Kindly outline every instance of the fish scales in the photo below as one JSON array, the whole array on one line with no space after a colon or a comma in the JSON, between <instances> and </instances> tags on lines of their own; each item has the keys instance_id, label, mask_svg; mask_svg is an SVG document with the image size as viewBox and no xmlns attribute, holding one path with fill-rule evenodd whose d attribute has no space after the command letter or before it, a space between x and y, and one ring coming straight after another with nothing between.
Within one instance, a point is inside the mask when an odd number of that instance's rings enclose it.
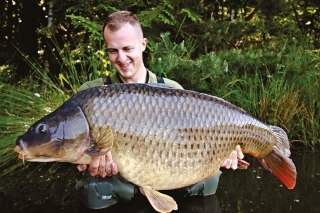
<instances>
[{"instance_id":1,"label":"fish scales","mask_svg":"<svg viewBox=\"0 0 320 213\"><path fill-rule=\"evenodd\" d=\"M218 171L221 164L229 155L236 145L241 144L243 152L249 153L257 157L262 157L270 153L275 142L275 138L268 126L258 121L247 114L241 109L219 98L189 91L172 89L135 84L127 84L120 87L112 85L91 90L75 96L74 101L78 102L87 117L91 129L111 126L114 131L115 140L111 151L114 159L122 175L128 180L139 185L148 185L155 189L169 189L186 186L209 177ZM94 139L96 135L90 135Z\"/></svg>"},{"instance_id":2,"label":"fish scales","mask_svg":"<svg viewBox=\"0 0 320 213\"><path fill-rule=\"evenodd\" d=\"M289 143L287 135L284 130L278 127L264 124L250 116L243 110L217 97L190 91L174 89L163 85L129 84L116 84L99 87L90 88L75 95L53 112L33 124L24 135L18 137L14 151L19 154L19 158L29 161L47 162L52 161L68 162L76 164L89 164L94 156L103 156L110 150L122 176L129 181L139 186L141 191L145 194L152 206L159 212L170 212L178 208L173 198L156 191L161 190L180 188L203 180L215 174L237 145L241 145L242 152L257 157L262 166L279 179L287 188L291 189L295 187L297 174L295 166L290 157Z\"/></svg>"}]
</instances>

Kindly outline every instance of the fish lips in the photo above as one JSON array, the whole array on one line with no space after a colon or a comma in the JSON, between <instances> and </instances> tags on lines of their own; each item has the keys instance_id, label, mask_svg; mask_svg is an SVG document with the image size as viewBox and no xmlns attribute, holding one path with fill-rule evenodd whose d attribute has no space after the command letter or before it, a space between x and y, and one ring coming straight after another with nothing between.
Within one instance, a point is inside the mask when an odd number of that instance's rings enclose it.
<instances>
[{"instance_id":1,"label":"fish lips","mask_svg":"<svg viewBox=\"0 0 320 213\"><path fill-rule=\"evenodd\" d=\"M23 145L22 136L19 136L16 141L16 145L14 149L13 149L17 154L18 152L18 158L23 160L23 164L24 162L24 160L28 160L27 157L27 153L26 153L24 148Z\"/></svg>"}]
</instances>

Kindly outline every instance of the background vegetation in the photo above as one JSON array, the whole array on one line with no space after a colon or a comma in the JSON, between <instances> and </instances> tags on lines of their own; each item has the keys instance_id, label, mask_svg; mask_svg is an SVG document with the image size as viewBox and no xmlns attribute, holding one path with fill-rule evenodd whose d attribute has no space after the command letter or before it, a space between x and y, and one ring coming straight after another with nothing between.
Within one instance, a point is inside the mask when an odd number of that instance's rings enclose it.
<instances>
[{"instance_id":1,"label":"background vegetation","mask_svg":"<svg viewBox=\"0 0 320 213\"><path fill-rule=\"evenodd\" d=\"M12 150L16 137L23 132L36 120L53 110L75 93L83 82L109 74L113 71L106 54L101 32L102 26L108 14L118 10L129 10L135 13L141 22L149 42L145 57L146 66L159 75L171 78L181 83L184 88L219 96L243 108L261 121L284 128L287 132L294 149L302 145L312 151L316 151L319 146L320 104L319 92L320 64L320 3L316 0L243 0L239 1L229 0L220 1L198 0L175 1L171 0L129 0L125 1L107 0L31 0L27 1L1 1L0 6L1 13L0 20L0 96L1 100L0 123L0 170L5 171L1 175L23 175L39 174L44 182L56 175L60 168L55 164L19 164ZM67 168L76 173L68 180L70 184L75 182L77 170L73 167ZM44 203L51 196L33 199ZM59 171L60 177L71 174ZM8 193L7 189L0 188L1 193Z\"/></svg>"}]
</instances>

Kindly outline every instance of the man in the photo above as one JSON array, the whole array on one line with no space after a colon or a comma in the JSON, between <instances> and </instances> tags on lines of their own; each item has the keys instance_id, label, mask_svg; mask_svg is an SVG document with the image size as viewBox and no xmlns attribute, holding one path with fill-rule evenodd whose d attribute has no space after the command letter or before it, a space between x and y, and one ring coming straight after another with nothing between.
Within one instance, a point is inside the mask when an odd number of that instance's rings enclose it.
<instances>
[{"instance_id":1,"label":"man","mask_svg":"<svg viewBox=\"0 0 320 213\"><path fill-rule=\"evenodd\" d=\"M104 25L103 30L103 36L106 43L109 60L117 71L108 78L99 78L85 83L80 87L80 91L91 87L114 83L164 83L169 85L178 89L183 89L181 85L176 82L166 78L159 78L144 66L143 55L147 45L147 39L143 37L142 29L138 20L133 16L131 12L125 11L119 11L110 15ZM80 192L82 201L90 208L105 208L115 203L120 199L130 200L136 192L136 187L132 184L122 179L118 173L117 165L112 160L112 156L109 151L106 156L94 157L90 165L78 165L78 171L84 171L88 169L89 174L77 183L76 188ZM211 178L180 190L186 195L210 195L215 193L221 171ZM238 158L242 159L243 155L239 146L231 154L229 159L224 162L223 167L237 169Z\"/></svg>"}]
</instances>

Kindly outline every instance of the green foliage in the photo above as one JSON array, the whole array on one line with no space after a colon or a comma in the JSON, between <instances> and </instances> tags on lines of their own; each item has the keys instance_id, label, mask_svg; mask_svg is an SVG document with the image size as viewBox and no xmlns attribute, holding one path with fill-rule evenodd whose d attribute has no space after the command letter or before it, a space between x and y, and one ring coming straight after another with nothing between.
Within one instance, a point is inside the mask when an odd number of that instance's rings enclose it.
<instances>
[{"instance_id":1,"label":"green foliage","mask_svg":"<svg viewBox=\"0 0 320 213\"><path fill-rule=\"evenodd\" d=\"M286 129L290 137L297 141L301 141L313 148L315 143L319 143L319 134L317 130L319 127L319 118L317 102L319 101L316 94L320 89L317 74L320 70L318 65L319 55L311 51L306 51L308 45L294 44L285 44L279 47L277 51L271 49L261 50L255 53L253 50L246 52L241 52L241 58L238 51L224 53L221 57L227 60L228 58L229 67L236 76L234 81L230 81L218 94L223 97L223 94L228 94L225 98L242 107L260 119L267 123L278 125Z\"/></svg>"},{"instance_id":2,"label":"green foliage","mask_svg":"<svg viewBox=\"0 0 320 213\"><path fill-rule=\"evenodd\" d=\"M277 3L257 1L217 1L213 3L205 1L196 2L189 0L182 2L177 2L169 0L153 0L146 2L129 1L125 3L113 0L106 3L102 0L91 2L83 1L71 1L63 3L58 0L54 3L63 5L66 13L63 26L68 26L65 35L71 38L63 45L59 44L61 49L65 48L69 51L76 51L81 58L81 70L89 67L87 72L91 73L89 79L97 77L97 73L104 72L96 67L97 61L90 65L93 59L84 55L93 55L89 49L104 51L101 29L107 15L119 9L125 9L133 11L140 21L144 29L144 33L149 41L148 49L154 52L155 46L158 42L159 37L164 31L169 33L168 39L176 43L188 45L188 57L193 59L201 57L211 52L227 52L231 50L244 50L237 55L239 64L246 66L254 65L256 58L240 54L252 51L257 52L262 49L272 49L272 54L278 51L277 47L278 43L287 43L288 39L294 42L301 42L306 40L306 36L296 23L296 11L292 11L294 7L285 1L278 1ZM168 62L169 66L173 66L177 57L169 53L171 60L163 59L165 53L160 52L157 57L148 56L150 61L145 62L151 66L155 66L156 72L166 75L167 64L162 64ZM277 55L269 55L268 51L264 51L264 56L254 56L268 59ZM228 62L228 66L233 67L233 62ZM265 67L259 67L259 71L265 69ZM174 53L180 57L181 53ZM58 26L58 21L54 25ZM71 62L80 60L70 60Z\"/></svg>"},{"instance_id":3,"label":"green foliage","mask_svg":"<svg viewBox=\"0 0 320 213\"><path fill-rule=\"evenodd\" d=\"M22 134L36 121L54 110L64 102L67 97L58 90L38 90L37 93L29 90L27 86L20 86L0 83L0 96L1 100L0 105L1 110L0 113L0 168L1 172L0 177L1 183L0 193L9 197L14 198L11 202L13 202L17 211L20 207L23 211L26 204L25 194L28 194L28 204L46 203L48 199L53 199L57 203L63 204L69 200L72 192L72 187L75 183L78 172L75 165L69 165L58 163L38 163L24 162L17 158L17 154L13 150L17 137ZM23 190L24 193L17 193L17 190ZM27 83L34 82L33 78Z\"/></svg>"},{"instance_id":4,"label":"green foliage","mask_svg":"<svg viewBox=\"0 0 320 213\"><path fill-rule=\"evenodd\" d=\"M0 86L1 109L0 114L0 134L1 132L0 143L1 156L0 159L0 167L3 175L10 173L21 166L22 162L18 162L16 155L13 151L14 144L17 137L28 129L31 124L45 115L51 112L66 100L61 97L60 92L53 93L50 90L49 95L42 91L37 93L27 90L24 88L1 83Z\"/></svg>"},{"instance_id":5,"label":"green foliage","mask_svg":"<svg viewBox=\"0 0 320 213\"><path fill-rule=\"evenodd\" d=\"M307 50L311 47L306 43L287 42L279 43L275 43L270 47L262 49L252 48L248 48L244 50L221 51L217 53L208 53L200 56L195 59L191 58L193 47L188 42L174 43L170 40L169 33L161 34L161 40L157 43L153 43L149 46L150 52L150 57L147 65L159 75L165 76L176 80L186 89L198 91L219 96L243 108L252 115L269 124L280 126L285 129L293 140L301 142L311 147L313 147L320 142L318 129L320 124L319 101L317 94L320 89L319 82L319 56L318 52Z\"/></svg>"},{"instance_id":6,"label":"green foliage","mask_svg":"<svg viewBox=\"0 0 320 213\"><path fill-rule=\"evenodd\" d=\"M149 59L146 63L151 67L155 67L154 71L157 75L161 76L162 75L166 76L168 72L178 64L180 59L181 60L184 58L189 58L190 52L188 53L184 43L183 41L181 44L175 44L171 42L169 37L171 33L165 33L160 35L161 39L160 43L156 43L151 41L148 46L149 52L150 50L150 55Z\"/></svg>"},{"instance_id":7,"label":"green foliage","mask_svg":"<svg viewBox=\"0 0 320 213\"><path fill-rule=\"evenodd\" d=\"M92 37L94 41L101 41L102 27L103 25L99 23L92 21L89 20L84 17L80 16L70 15L66 15L66 17L71 19L72 20L72 24L76 27L83 27L83 29L88 31L90 33L90 37Z\"/></svg>"},{"instance_id":8,"label":"green foliage","mask_svg":"<svg viewBox=\"0 0 320 213\"><path fill-rule=\"evenodd\" d=\"M25 60L29 65L33 71L33 76L31 78L35 77L39 81L34 84L28 84L29 79L25 79L21 81L21 85L28 85L28 88L34 90L40 87L42 89L54 91L58 91L68 97L78 92L78 89L85 81L92 80L98 77L110 75L114 68L112 68L110 62L106 56L107 54L104 47L103 49L104 43L100 42L99 48L94 48L90 46L79 45L72 48L70 44L66 44L61 49L58 43L54 38L52 39L53 47L51 48L55 49L54 56L56 63L60 66L60 71L58 75L51 74L47 63L45 60L44 65L37 61L31 59L27 56L21 53Z\"/></svg>"},{"instance_id":9,"label":"green foliage","mask_svg":"<svg viewBox=\"0 0 320 213\"><path fill-rule=\"evenodd\" d=\"M201 15L198 14L187 8L182 8L180 12L181 14L185 13L189 19L190 18L193 21L191 22L198 23L202 23L203 21Z\"/></svg>"},{"instance_id":10,"label":"green foliage","mask_svg":"<svg viewBox=\"0 0 320 213\"><path fill-rule=\"evenodd\" d=\"M14 65L9 64L5 64L0 66L0 82L7 83L9 83L14 79L15 75L14 77L15 71L16 69Z\"/></svg>"}]
</instances>

